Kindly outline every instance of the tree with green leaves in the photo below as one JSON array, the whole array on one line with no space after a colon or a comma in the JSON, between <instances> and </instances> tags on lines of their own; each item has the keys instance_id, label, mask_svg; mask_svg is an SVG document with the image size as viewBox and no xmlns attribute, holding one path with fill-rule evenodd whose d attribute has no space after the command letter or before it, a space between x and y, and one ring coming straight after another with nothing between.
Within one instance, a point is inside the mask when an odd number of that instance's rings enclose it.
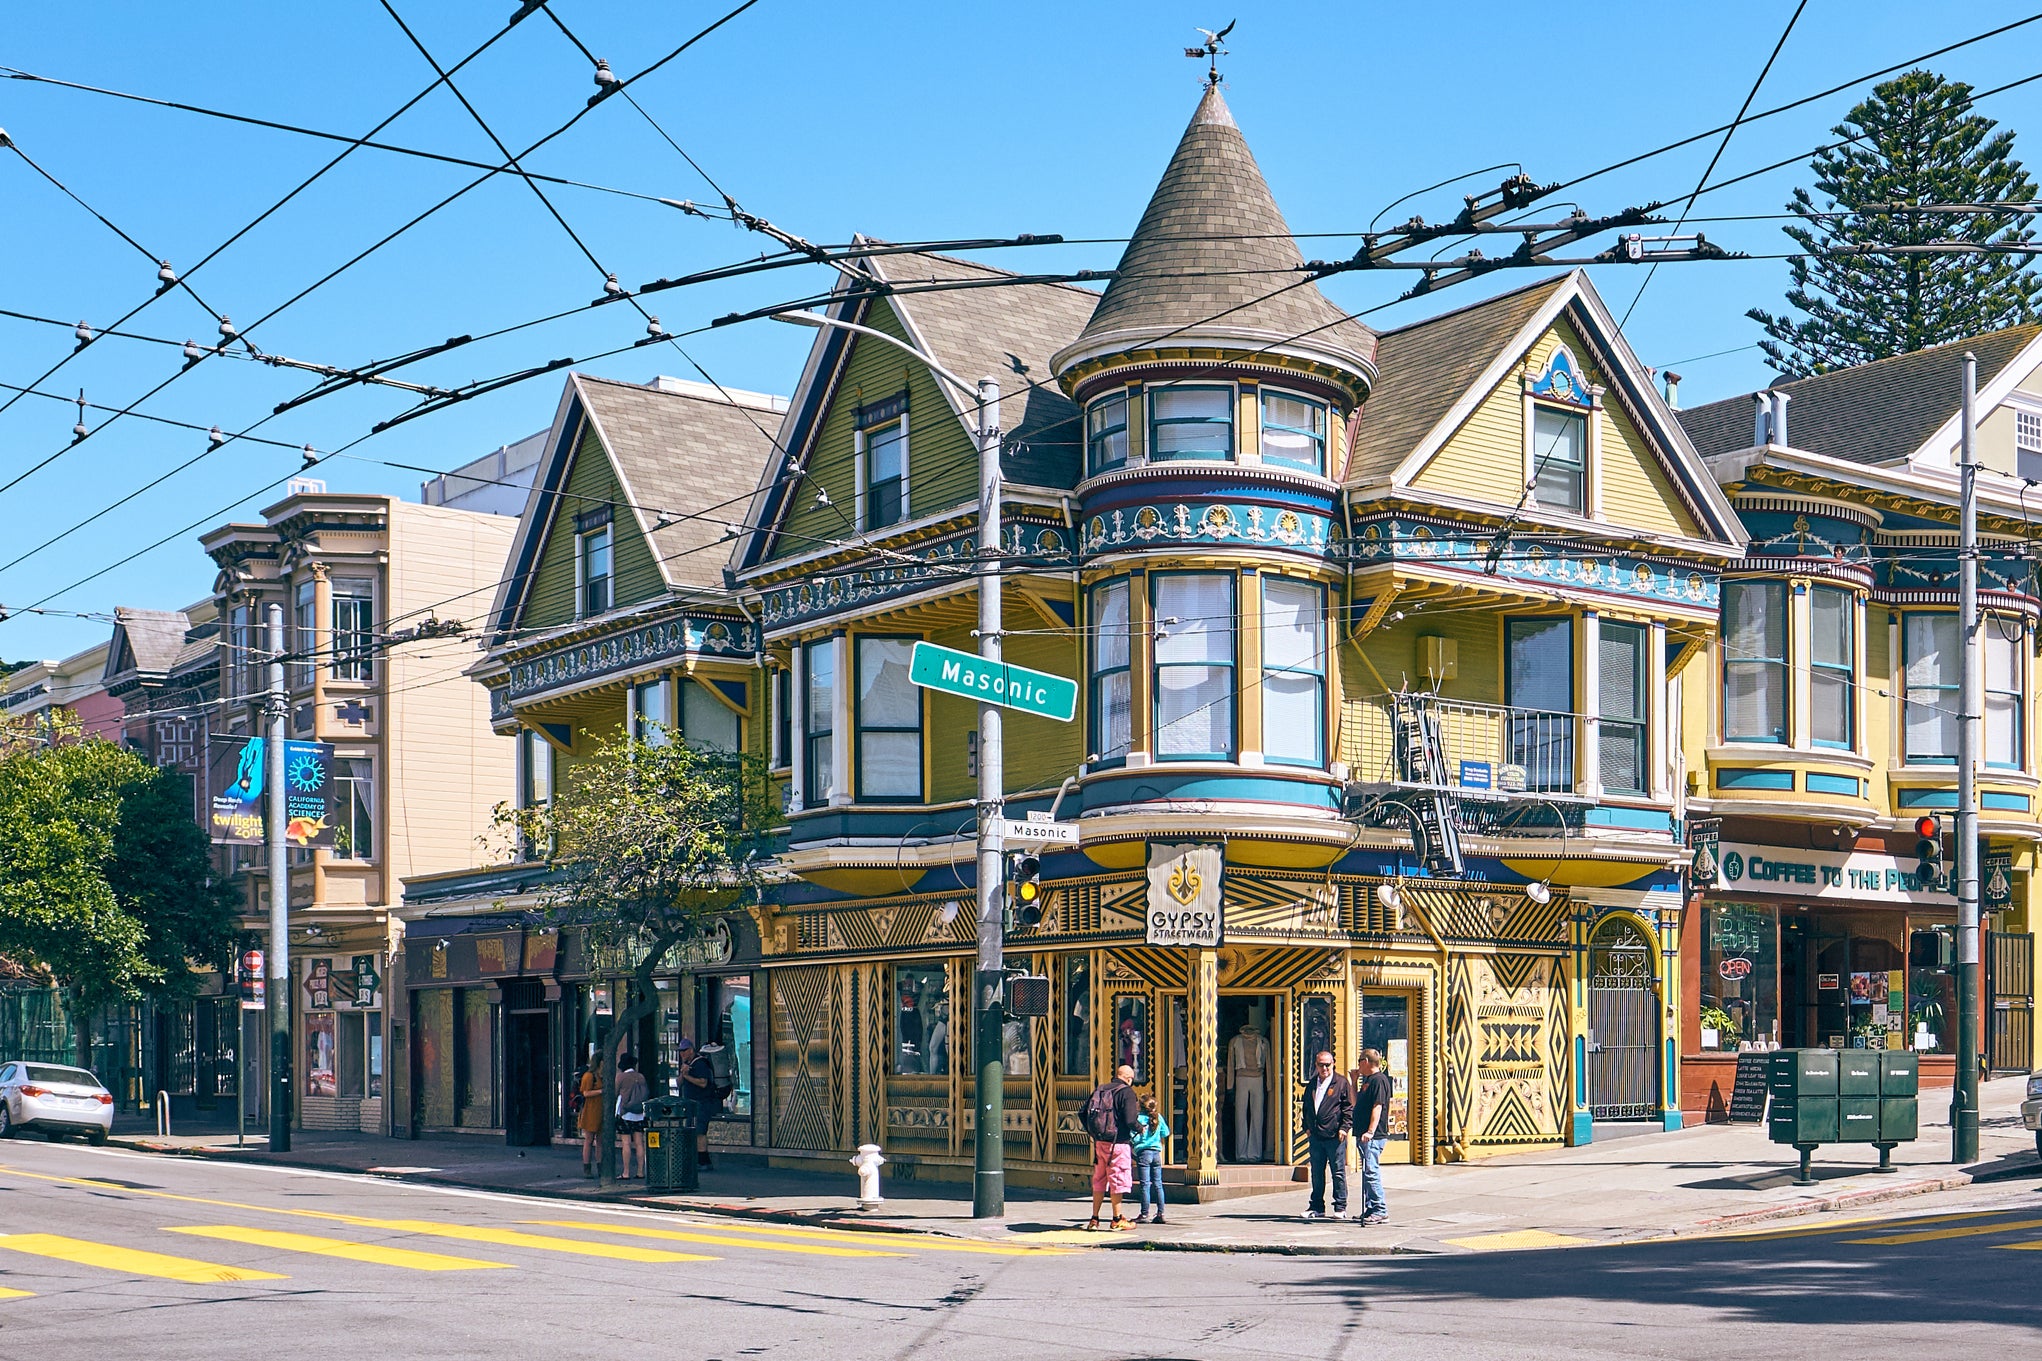
<instances>
[{"instance_id":1,"label":"tree with green leaves","mask_svg":"<svg viewBox=\"0 0 2042 1361\"><path fill-rule=\"evenodd\" d=\"M1796 378L1847 367L2036 320L2042 285L2024 248L2033 238L2029 217L2012 208L2035 199L2036 186L2014 154L2014 135L1972 109L1972 87L1918 68L1881 84L1832 131L1843 141L1817 149L1811 159L1822 207L1807 189L1796 188L1787 208L1801 220L1783 229L1803 253L1789 262L1791 285L1785 299L1801 316L1755 308L1746 313L1768 333L1760 345L1774 369ZM1982 211L1962 213L1885 211L1891 206L1982 206ZM1884 249L1952 242L1975 248L1952 252Z\"/></svg>"},{"instance_id":2,"label":"tree with green leaves","mask_svg":"<svg viewBox=\"0 0 2042 1361\"><path fill-rule=\"evenodd\" d=\"M603 1082L602 1179L615 1179L617 1062L640 1022L659 1010L655 975L673 970L692 943L706 938L720 915L755 901L768 875L763 835L773 822L763 766L754 758L695 748L655 725L638 740L621 733L595 743L585 757L566 769L549 804L522 809L498 806L496 824L528 847L549 848L553 875L542 893L550 918L586 931L595 969L629 975L625 997L613 1000L611 1029L599 1055Z\"/></svg>"},{"instance_id":3,"label":"tree with green leaves","mask_svg":"<svg viewBox=\"0 0 2042 1361\"><path fill-rule=\"evenodd\" d=\"M0 952L23 968L44 970L56 981L75 1032L80 1066L90 1063L90 1017L109 1004L152 996L188 996L194 987L190 963L223 961L234 930L233 898L212 875L207 837L194 820L188 786L117 745L61 723L0 734Z\"/></svg>"}]
</instances>

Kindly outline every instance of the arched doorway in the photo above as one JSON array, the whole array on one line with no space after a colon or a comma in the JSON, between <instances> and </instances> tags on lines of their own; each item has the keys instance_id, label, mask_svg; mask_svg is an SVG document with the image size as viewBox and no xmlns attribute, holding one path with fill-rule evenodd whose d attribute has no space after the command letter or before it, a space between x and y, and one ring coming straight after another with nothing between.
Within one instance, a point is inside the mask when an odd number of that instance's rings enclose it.
<instances>
[{"instance_id":1,"label":"arched doorway","mask_svg":"<svg viewBox=\"0 0 2042 1361\"><path fill-rule=\"evenodd\" d=\"M1595 1121L1645 1120L1658 1114L1658 1073L1655 978L1651 939L1632 920L1613 916L1598 927L1591 941L1588 998L1589 1043L1587 1061L1588 1103Z\"/></svg>"}]
</instances>

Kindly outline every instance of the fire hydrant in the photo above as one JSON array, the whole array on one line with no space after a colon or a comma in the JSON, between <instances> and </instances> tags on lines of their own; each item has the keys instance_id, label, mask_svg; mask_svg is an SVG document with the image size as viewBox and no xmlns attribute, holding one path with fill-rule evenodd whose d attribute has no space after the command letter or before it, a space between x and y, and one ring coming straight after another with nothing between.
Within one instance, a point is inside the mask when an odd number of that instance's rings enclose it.
<instances>
[{"instance_id":1,"label":"fire hydrant","mask_svg":"<svg viewBox=\"0 0 2042 1361\"><path fill-rule=\"evenodd\" d=\"M864 1210L877 1209L882 1203L879 1179L879 1169L886 1161L878 1145L868 1143L860 1146L856 1154L848 1160L858 1171L860 1184L859 1197L859 1208Z\"/></svg>"}]
</instances>

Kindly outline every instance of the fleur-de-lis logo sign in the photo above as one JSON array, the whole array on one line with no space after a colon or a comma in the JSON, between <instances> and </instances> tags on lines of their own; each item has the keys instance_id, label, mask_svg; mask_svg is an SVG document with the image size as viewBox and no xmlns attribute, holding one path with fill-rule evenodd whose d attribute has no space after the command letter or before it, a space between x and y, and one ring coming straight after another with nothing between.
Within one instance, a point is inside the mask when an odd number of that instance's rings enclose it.
<instances>
[{"instance_id":1,"label":"fleur-de-lis logo sign","mask_svg":"<svg viewBox=\"0 0 2042 1361\"><path fill-rule=\"evenodd\" d=\"M1187 856L1181 858L1166 882L1166 889L1177 902L1187 906L1197 898L1202 888L1202 878Z\"/></svg>"}]
</instances>

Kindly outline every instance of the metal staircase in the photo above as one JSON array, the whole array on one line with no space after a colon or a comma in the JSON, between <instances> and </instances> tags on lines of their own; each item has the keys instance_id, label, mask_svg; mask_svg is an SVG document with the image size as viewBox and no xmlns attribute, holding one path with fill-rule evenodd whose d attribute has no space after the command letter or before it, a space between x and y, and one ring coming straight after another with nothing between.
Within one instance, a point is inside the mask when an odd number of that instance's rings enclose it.
<instances>
[{"instance_id":1,"label":"metal staircase","mask_svg":"<svg viewBox=\"0 0 2042 1361\"><path fill-rule=\"evenodd\" d=\"M1400 782L1428 787L1409 796L1407 802L1413 814L1414 850L1432 874L1457 877L1465 869L1454 813L1454 802L1447 790L1445 763L1437 716L1430 694L1399 693L1395 698L1396 757Z\"/></svg>"}]
</instances>

